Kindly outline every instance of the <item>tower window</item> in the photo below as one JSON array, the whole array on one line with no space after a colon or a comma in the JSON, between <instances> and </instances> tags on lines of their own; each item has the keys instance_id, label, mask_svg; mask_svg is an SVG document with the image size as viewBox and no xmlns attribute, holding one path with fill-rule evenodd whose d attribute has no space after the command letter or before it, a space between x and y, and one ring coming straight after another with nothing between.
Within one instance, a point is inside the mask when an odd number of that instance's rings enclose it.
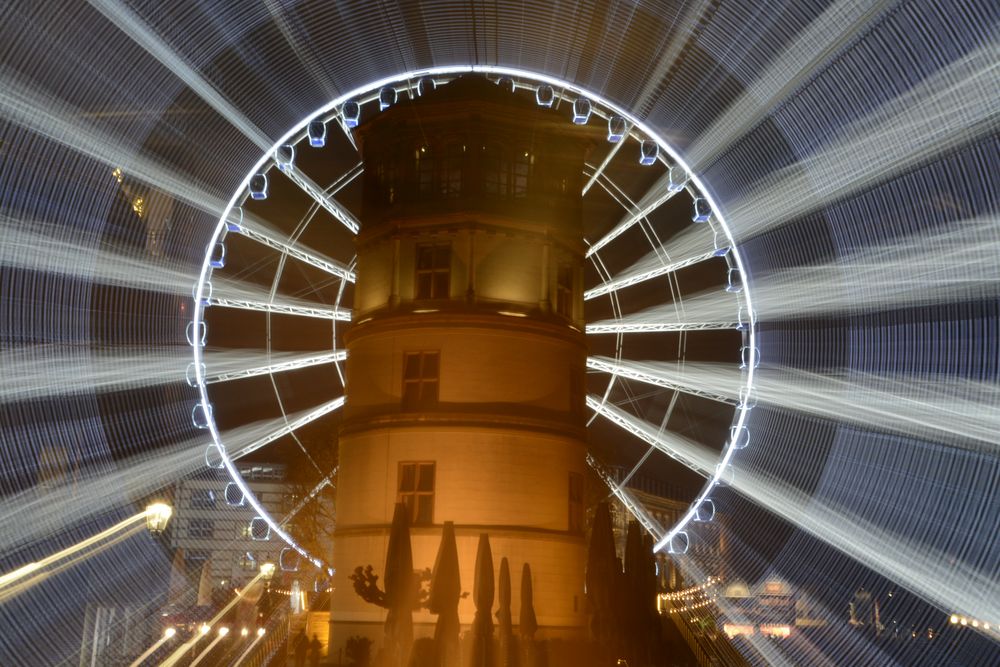
<instances>
[{"instance_id":1,"label":"tower window","mask_svg":"<svg viewBox=\"0 0 1000 667\"><path fill-rule=\"evenodd\" d=\"M556 312L560 315L569 319L572 319L573 293L573 268L567 265L559 266L557 273L556 294Z\"/></svg>"},{"instance_id":2,"label":"tower window","mask_svg":"<svg viewBox=\"0 0 1000 667\"><path fill-rule=\"evenodd\" d=\"M451 250L450 244L418 244L416 250L416 299L442 299L450 297L450 284Z\"/></svg>"},{"instance_id":3,"label":"tower window","mask_svg":"<svg viewBox=\"0 0 1000 667\"><path fill-rule=\"evenodd\" d=\"M582 533L584 530L584 484L583 475L579 473L569 472L569 531L575 533Z\"/></svg>"},{"instance_id":4,"label":"tower window","mask_svg":"<svg viewBox=\"0 0 1000 667\"><path fill-rule=\"evenodd\" d=\"M408 410L417 410L435 405L438 400L439 374L439 352L412 352L404 353L403 386L403 409Z\"/></svg>"},{"instance_id":5,"label":"tower window","mask_svg":"<svg viewBox=\"0 0 1000 667\"><path fill-rule=\"evenodd\" d=\"M424 196L433 194L433 171L434 165L427 146L422 146L417 149L415 154L417 166L418 180L418 190L419 194Z\"/></svg>"},{"instance_id":6,"label":"tower window","mask_svg":"<svg viewBox=\"0 0 1000 667\"><path fill-rule=\"evenodd\" d=\"M456 197L460 196L462 188L462 176L464 152L465 146L456 143L447 146L443 162L441 168L441 194L445 197Z\"/></svg>"},{"instance_id":7,"label":"tower window","mask_svg":"<svg viewBox=\"0 0 1000 667\"><path fill-rule=\"evenodd\" d=\"M411 525L428 525L433 523L433 511L435 480L435 462L400 462L398 473L398 489L397 502L403 503L408 510Z\"/></svg>"},{"instance_id":8,"label":"tower window","mask_svg":"<svg viewBox=\"0 0 1000 667\"><path fill-rule=\"evenodd\" d=\"M518 153L514 164L513 183L513 196L516 198L523 198L527 196L529 174L533 160L529 152L525 150Z\"/></svg>"},{"instance_id":9,"label":"tower window","mask_svg":"<svg viewBox=\"0 0 1000 667\"><path fill-rule=\"evenodd\" d=\"M501 147L497 145L488 145L483 147L485 152L485 171L484 190L488 195L507 196L509 187L510 175L510 161L507 152Z\"/></svg>"},{"instance_id":10,"label":"tower window","mask_svg":"<svg viewBox=\"0 0 1000 667\"><path fill-rule=\"evenodd\" d=\"M214 534L214 523L211 519L196 518L190 520L188 528L188 536L194 538L212 538Z\"/></svg>"}]
</instances>

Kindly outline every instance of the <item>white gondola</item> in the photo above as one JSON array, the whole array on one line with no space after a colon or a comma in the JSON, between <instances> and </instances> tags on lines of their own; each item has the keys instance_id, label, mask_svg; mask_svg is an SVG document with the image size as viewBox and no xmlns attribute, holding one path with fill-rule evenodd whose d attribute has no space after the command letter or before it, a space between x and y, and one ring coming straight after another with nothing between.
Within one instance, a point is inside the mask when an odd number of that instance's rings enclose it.
<instances>
[{"instance_id":1,"label":"white gondola","mask_svg":"<svg viewBox=\"0 0 1000 667\"><path fill-rule=\"evenodd\" d=\"M726 290L727 292L736 293L742 292L743 286L742 276L740 271L738 268L734 267L729 269Z\"/></svg>"},{"instance_id":2,"label":"white gondola","mask_svg":"<svg viewBox=\"0 0 1000 667\"><path fill-rule=\"evenodd\" d=\"M718 257L723 257L727 255L731 248L728 238L719 229L713 229L713 242L715 250L714 251L713 256Z\"/></svg>"},{"instance_id":3,"label":"white gondola","mask_svg":"<svg viewBox=\"0 0 1000 667\"><path fill-rule=\"evenodd\" d=\"M249 187L251 198L255 200L263 200L267 198L268 194L268 180L266 174L262 173L257 173L250 178Z\"/></svg>"},{"instance_id":4,"label":"white gondola","mask_svg":"<svg viewBox=\"0 0 1000 667\"><path fill-rule=\"evenodd\" d=\"M186 338L189 345L193 347L204 347L206 342L207 327L204 321L197 322L197 328L194 321L187 323L186 332Z\"/></svg>"},{"instance_id":5,"label":"white gondola","mask_svg":"<svg viewBox=\"0 0 1000 667\"><path fill-rule=\"evenodd\" d=\"M360 121L360 106L358 102L354 101L348 101L343 104L342 109L343 122L345 127L349 128L353 128L357 127Z\"/></svg>"},{"instance_id":6,"label":"white gondola","mask_svg":"<svg viewBox=\"0 0 1000 667\"><path fill-rule=\"evenodd\" d=\"M513 79L509 77L501 77L497 83L501 90L512 93L515 92L515 83Z\"/></svg>"},{"instance_id":7,"label":"white gondola","mask_svg":"<svg viewBox=\"0 0 1000 667\"><path fill-rule=\"evenodd\" d=\"M738 310L737 330L745 330L752 324L756 324L757 319L755 311L747 312L745 306L741 303Z\"/></svg>"},{"instance_id":8,"label":"white gondola","mask_svg":"<svg viewBox=\"0 0 1000 667\"><path fill-rule=\"evenodd\" d=\"M753 369L756 369L759 365L759 352L754 348L747 346L743 346L741 349L741 362L740 369L746 369L750 367L752 362Z\"/></svg>"},{"instance_id":9,"label":"white gondola","mask_svg":"<svg viewBox=\"0 0 1000 667\"><path fill-rule=\"evenodd\" d=\"M734 426L730 428L730 443L732 448L738 450L745 449L749 443L749 432L746 426L740 427Z\"/></svg>"},{"instance_id":10,"label":"white gondola","mask_svg":"<svg viewBox=\"0 0 1000 667\"><path fill-rule=\"evenodd\" d=\"M675 192L683 190L689 178L688 174L684 168L675 165L669 168L668 183L668 190Z\"/></svg>"},{"instance_id":11,"label":"white gondola","mask_svg":"<svg viewBox=\"0 0 1000 667\"><path fill-rule=\"evenodd\" d=\"M226 246L221 242L214 243L214 245L210 254L209 263L213 269L219 269L224 268L226 255Z\"/></svg>"},{"instance_id":12,"label":"white gondola","mask_svg":"<svg viewBox=\"0 0 1000 667\"><path fill-rule=\"evenodd\" d=\"M294 165L295 151L294 146L286 144L277 148L275 151L274 159L276 164L281 171L286 173L291 171Z\"/></svg>"},{"instance_id":13,"label":"white gondola","mask_svg":"<svg viewBox=\"0 0 1000 667\"><path fill-rule=\"evenodd\" d=\"M287 572L295 572L299 570L301 560L301 556L296 550L289 547L285 547L280 552L278 560L280 569Z\"/></svg>"},{"instance_id":14,"label":"white gondola","mask_svg":"<svg viewBox=\"0 0 1000 667\"><path fill-rule=\"evenodd\" d=\"M582 125L587 123L592 112L592 105L589 99L583 98L579 98L573 102L573 123L575 124Z\"/></svg>"},{"instance_id":15,"label":"white gondola","mask_svg":"<svg viewBox=\"0 0 1000 667\"><path fill-rule=\"evenodd\" d=\"M193 362L188 364L185 374L185 378L189 387L198 387L198 371L200 365L201 376L204 377L206 372L206 368L204 363L197 365Z\"/></svg>"},{"instance_id":16,"label":"white gondola","mask_svg":"<svg viewBox=\"0 0 1000 667\"><path fill-rule=\"evenodd\" d=\"M433 77L429 76L425 76L420 79L417 84L417 92L418 96L423 96L435 90L436 88L436 83Z\"/></svg>"},{"instance_id":17,"label":"white gondola","mask_svg":"<svg viewBox=\"0 0 1000 667\"><path fill-rule=\"evenodd\" d=\"M715 481L717 486L724 487L729 487L733 486L735 479L734 471L731 465L721 463L716 466L715 475Z\"/></svg>"},{"instance_id":18,"label":"white gondola","mask_svg":"<svg viewBox=\"0 0 1000 667\"><path fill-rule=\"evenodd\" d=\"M653 164L657 161L659 147L655 141L649 140L643 140L640 146L640 154L639 161L641 165L648 166Z\"/></svg>"},{"instance_id":19,"label":"white gondola","mask_svg":"<svg viewBox=\"0 0 1000 667\"><path fill-rule=\"evenodd\" d=\"M688 550L690 543L689 537L686 531L679 531L670 538L668 550L670 554L686 554Z\"/></svg>"},{"instance_id":20,"label":"white gondola","mask_svg":"<svg viewBox=\"0 0 1000 667\"><path fill-rule=\"evenodd\" d=\"M325 146L327 133L326 124L319 120L309 122L307 130L310 146L316 148L321 148Z\"/></svg>"},{"instance_id":21,"label":"white gondola","mask_svg":"<svg viewBox=\"0 0 1000 667\"><path fill-rule=\"evenodd\" d=\"M386 86L379 90L379 108L382 112L397 103L397 94L396 89L390 86Z\"/></svg>"},{"instance_id":22,"label":"white gondola","mask_svg":"<svg viewBox=\"0 0 1000 667\"><path fill-rule=\"evenodd\" d=\"M738 408L742 410L750 410L757 406L757 395L755 391L748 387L745 386L740 388L738 403Z\"/></svg>"},{"instance_id":23,"label":"white gondola","mask_svg":"<svg viewBox=\"0 0 1000 667\"><path fill-rule=\"evenodd\" d=\"M696 223L704 223L709 221L712 214L712 210L708 200L699 197L694 199L694 212L692 220Z\"/></svg>"},{"instance_id":24,"label":"white gondola","mask_svg":"<svg viewBox=\"0 0 1000 667\"><path fill-rule=\"evenodd\" d=\"M245 496L239 485L234 482L229 482L225 488L224 493L224 498L227 505L235 507L241 507L245 505Z\"/></svg>"},{"instance_id":25,"label":"white gondola","mask_svg":"<svg viewBox=\"0 0 1000 667\"><path fill-rule=\"evenodd\" d=\"M552 86L548 85L541 85L536 90L536 103L540 106L548 108L553 104L555 95Z\"/></svg>"},{"instance_id":26,"label":"white gondola","mask_svg":"<svg viewBox=\"0 0 1000 667\"><path fill-rule=\"evenodd\" d=\"M204 455L206 466L212 469L220 469L224 468L224 461L220 450L218 446L214 444L207 445L207 447Z\"/></svg>"},{"instance_id":27,"label":"white gondola","mask_svg":"<svg viewBox=\"0 0 1000 667\"><path fill-rule=\"evenodd\" d=\"M227 232L234 232L238 233L241 232L244 220L244 213L242 207L234 207L230 213L226 220L226 228Z\"/></svg>"},{"instance_id":28,"label":"white gondola","mask_svg":"<svg viewBox=\"0 0 1000 667\"><path fill-rule=\"evenodd\" d=\"M608 121L608 133L607 140L612 143L616 143L622 140L627 130L627 123L625 119L618 115L612 115Z\"/></svg>"},{"instance_id":29,"label":"white gondola","mask_svg":"<svg viewBox=\"0 0 1000 667\"><path fill-rule=\"evenodd\" d=\"M270 538L270 534L271 530L269 525L263 517L258 516L251 519L248 530L249 537L255 541L268 541Z\"/></svg>"},{"instance_id":30,"label":"white gondola","mask_svg":"<svg viewBox=\"0 0 1000 667\"><path fill-rule=\"evenodd\" d=\"M714 519L715 513L715 506L712 500L707 498L697 505L694 520L698 522L710 522Z\"/></svg>"},{"instance_id":31,"label":"white gondola","mask_svg":"<svg viewBox=\"0 0 1000 667\"><path fill-rule=\"evenodd\" d=\"M209 306L211 301L212 291L212 283L205 280L200 301L198 302L203 306ZM192 288L192 300L198 301L197 293L198 289L198 284L196 283Z\"/></svg>"},{"instance_id":32,"label":"white gondola","mask_svg":"<svg viewBox=\"0 0 1000 667\"><path fill-rule=\"evenodd\" d=\"M193 405L191 416L194 427L200 429L208 429L212 418L212 412L213 412L211 404L204 404L200 402Z\"/></svg>"}]
</instances>

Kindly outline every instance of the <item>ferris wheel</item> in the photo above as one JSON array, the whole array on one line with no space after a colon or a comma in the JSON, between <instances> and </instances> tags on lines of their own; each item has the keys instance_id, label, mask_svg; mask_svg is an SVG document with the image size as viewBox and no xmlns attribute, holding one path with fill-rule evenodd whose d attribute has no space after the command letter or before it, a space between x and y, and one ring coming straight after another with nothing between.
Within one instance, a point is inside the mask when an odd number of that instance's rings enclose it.
<instances>
[{"instance_id":1,"label":"ferris wheel","mask_svg":"<svg viewBox=\"0 0 1000 667\"><path fill-rule=\"evenodd\" d=\"M576 125L606 125L606 143L585 166L583 196L588 267L584 295L589 349L586 403L593 440L607 439L608 427L625 443L610 469L606 451L590 451L587 462L656 542L655 549L685 554L699 525L715 518L714 490L732 481L732 462L750 442L746 415L754 405L754 371L759 361L753 303L738 246L705 185L687 167L672 146L633 115L593 93L552 77L501 67L455 67L411 72L348 92L302 120L262 155L233 195L206 248L199 278L193 289L195 312L186 334L193 353L185 377L200 395L191 412L193 425L212 435L204 457L206 467L225 470L231 480L222 493L227 503L244 511L248 534L257 540L283 542L282 566L296 567L300 557L327 569L323 556L302 545L288 524L336 480L336 463L319 461L299 437L302 431L334 423L345 401L343 334L352 322L351 306L357 270L353 239L364 226L350 195L364 169L351 131L364 119L408 98L414 99L466 72L480 72L513 95L528 96ZM290 447L314 473L315 485L280 515L267 511L240 473L240 460L282 443ZM650 461L686 469L703 479L686 512L667 525L652 516L625 486L631 477ZM261 423L243 404L252 382L253 392L268 392L280 414ZM684 402L694 403L717 424L695 435L683 425ZM698 368L707 359L726 370L722 382L701 383ZM268 205L275 193L302 204L294 212Z\"/></svg>"}]
</instances>

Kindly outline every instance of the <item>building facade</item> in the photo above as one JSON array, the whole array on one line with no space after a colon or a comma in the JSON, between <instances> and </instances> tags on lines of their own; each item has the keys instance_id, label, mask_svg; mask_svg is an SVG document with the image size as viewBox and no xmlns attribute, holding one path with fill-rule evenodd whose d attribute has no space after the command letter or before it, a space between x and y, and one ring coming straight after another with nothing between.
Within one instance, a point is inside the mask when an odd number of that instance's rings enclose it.
<instances>
[{"instance_id":1,"label":"building facade","mask_svg":"<svg viewBox=\"0 0 1000 667\"><path fill-rule=\"evenodd\" d=\"M380 641L383 611L358 598L348 577L356 567L370 565L382 574L395 503L403 503L409 510L414 569L433 567L445 521L455 522L463 590L471 592L477 544L481 532L489 535L495 567L506 556L514 579L512 608L517 619L522 565L531 564L535 607L542 636L577 636L585 625L583 484L585 480L583 251L580 193L587 134L527 100L481 77L467 76L384 112L358 128L365 168L363 228L357 239L358 262L353 325L344 338L348 352L345 413L340 432L332 616L332 649L358 633ZM414 617L417 635L431 633L435 617L421 610ZM470 624L475 610L471 595L460 602L460 621Z\"/></svg>"}]
</instances>

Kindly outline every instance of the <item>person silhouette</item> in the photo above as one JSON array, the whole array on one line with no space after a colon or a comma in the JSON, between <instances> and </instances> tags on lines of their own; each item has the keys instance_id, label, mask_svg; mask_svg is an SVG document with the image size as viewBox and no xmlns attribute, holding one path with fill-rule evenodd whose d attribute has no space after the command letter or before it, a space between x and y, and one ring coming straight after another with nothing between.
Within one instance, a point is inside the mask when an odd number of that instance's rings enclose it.
<instances>
[{"instance_id":1,"label":"person silhouette","mask_svg":"<svg viewBox=\"0 0 1000 667\"><path fill-rule=\"evenodd\" d=\"M300 629L296 634L293 640L295 667L305 667L308 647L309 649L307 638L303 629Z\"/></svg>"},{"instance_id":2,"label":"person silhouette","mask_svg":"<svg viewBox=\"0 0 1000 667\"><path fill-rule=\"evenodd\" d=\"M320 662L322 646L316 634L313 634L311 642L309 644L309 661L310 667L318 667Z\"/></svg>"}]
</instances>

